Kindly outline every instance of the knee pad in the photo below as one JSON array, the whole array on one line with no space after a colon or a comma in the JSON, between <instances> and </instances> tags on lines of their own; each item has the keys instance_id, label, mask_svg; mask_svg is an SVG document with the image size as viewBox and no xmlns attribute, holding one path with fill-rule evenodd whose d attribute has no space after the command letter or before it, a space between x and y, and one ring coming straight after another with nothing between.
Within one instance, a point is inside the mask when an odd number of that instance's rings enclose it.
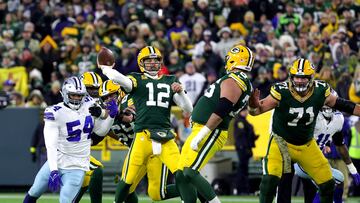
<instances>
[{"instance_id":1,"label":"knee pad","mask_svg":"<svg viewBox=\"0 0 360 203\"><path fill-rule=\"evenodd\" d=\"M190 179L190 180L194 178L198 175L199 175L199 172L190 168L184 168L183 175L184 173L185 178Z\"/></svg>"},{"instance_id":2,"label":"knee pad","mask_svg":"<svg viewBox=\"0 0 360 203\"><path fill-rule=\"evenodd\" d=\"M319 185L318 184L320 195L321 196L333 196L334 192L335 185L335 181L332 179L328 181Z\"/></svg>"},{"instance_id":3,"label":"knee pad","mask_svg":"<svg viewBox=\"0 0 360 203\"><path fill-rule=\"evenodd\" d=\"M267 196L270 195L276 196L275 195L277 186L280 180L280 178L276 176L272 175L263 175L260 186L260 192Z\"/></svg>"},{"instance_id":4,"label":"knee pad","mask_svg":"<svg viewBox=\"0 0 360 203\"><path fill-rule=\"evenodd\" d=\"M332 174L336 184L338 185L343 183L344 181L344 176L342 172L336 169L332 168L331 171L332 169Z\"/></svg>"}]
</instances>

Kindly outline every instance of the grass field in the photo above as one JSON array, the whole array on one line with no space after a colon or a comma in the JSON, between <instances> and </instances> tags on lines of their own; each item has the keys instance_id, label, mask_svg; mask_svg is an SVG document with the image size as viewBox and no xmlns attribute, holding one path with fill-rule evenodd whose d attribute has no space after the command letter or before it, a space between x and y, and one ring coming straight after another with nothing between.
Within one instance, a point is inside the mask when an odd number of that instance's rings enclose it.
<instances>
[{"instance_id":1,"label":"grass field","mask_svg":"<svg viewBox=\"0 0 360 203\"><path fill-rule=\"evenodd\" d=\"M258 197L252 196L221 196L220 198L221 202L228 203L254 203L258 202ZM17 203L22 202L23 198L24 198L24 194L16 193L1 193L0 196L0 203ZM54 194L46 194L41 197L37 202L40 203L57 203L58 201L58 195ZM113 201L114 195L106 194L103 197L103 203L113 203ZM154 202L149 199L149 198L144 196L140 196L139 199L139 203L149 203ZM348 203L360 203L360 198L349 198L347 202ZM300 203L303 202L303 198L299 197L293 197L292 202L296 203ZM82 199L81 203L90 203L89 195L85 195ZM180 199L174 199L163 201L168 203L173 202L173 203L178 202L180 202Z\"/></svg>"}]
</instances>

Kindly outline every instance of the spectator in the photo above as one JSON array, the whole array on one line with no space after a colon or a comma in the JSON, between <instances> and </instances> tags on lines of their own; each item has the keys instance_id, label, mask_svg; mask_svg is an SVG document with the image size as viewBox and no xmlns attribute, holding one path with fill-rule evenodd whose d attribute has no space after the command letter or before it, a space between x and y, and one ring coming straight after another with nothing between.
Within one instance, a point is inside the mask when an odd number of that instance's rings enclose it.
<instances>
[{"instance_id":1,"label":"spectator","mask_svg":"<svg viewBox=\"0 0 360 203\"><path fill-rule=\"evenodd\" d=\"M220 40L217 44L217 51L222 59L225 59L225 57L227 53L234 45L237 40L233 38L232 37L232 33L230 28L228 27L224 27L220 29L217 34L220 39Z\"/></svg>"},{"instance_id":2,"label":"spectator","mask_svg":"<svg viewBox=\"0 0 360 203\"><path fill-rule=\"evenodd\" d=\"M16 44L16 48L19 50L29 49L33 54L38 54L40 50L39 41L35 39L32 38L32 34L34 31L34 27L33 23L29 22L25 23L22 33L22 39L18 40Z\"/></svg>"},{"instance_id":3,"label":"spectator","mask_svg":"<svg viewBox=\"0 0 360 203\"><path fill-rule=\"evenodd\" d=\"M44 101L44 98L40 90L34 89L30 94L28 98L28 101L26 102L25 107L29 108L30 107L36 107L41 108L43 109L47 107L47 105Z\"/></svg>"},{"instance_id":4,"label":"spectator","mask_svg":"<svg viewBox=\"0 0 360 203\"><path fill-rule=\"evenodd\" d=\"M204 87L206 82L206 78L201 74L197 72L196 71L194 64L192 62L188 62L185 67L185 74L180 77L179 80L184 86L185 90L186 90L188 95L192 102L193 106L195 105L197 101L203 93Z\"/></svg>"},{"instance_id":5,"label":"spectator","mask_svg":"<svg viewBox=\"0 0 360 203\"><path fill-rule=\"evenodd\" d=\"M353 35L349 41L349 45L351 49L357 53L359 53L360 47L360 20L359 20L355 22L353 26L354 27L354 31Z\"/></svg>"},{"instance_id":6,"label":"spectator","mask_svg":"<svg viewBox=\"0 0 360 203\"><path fill-rule=\"evenodd\" d=\"M248 174L249 166L249 160L253 155L252 150L255 146L255 140L259 137L254 133L253 126L245 119L248 113L246 107L235 117L234 126L234 130L235 146L239 161L237 169L236 181L237 185L237 190L238 194L243 195L249 195L249 172Z\"/></svg>"},{"instance_id":7,"label":"spectator","mask_svg":"<svg viewBox=\"0 0 360 203\"><path fill-rule=\"evenodd\" d=\"M59 81L55 81L51 83L51 87L50 91L47 92L45 96L45 101L49 106L52 105L59 103L63 100L60 92L61 88L61 83Z\"/></svg>"},{"instance_id":8,"label":"spectator","mask_svg":"<svg viewBox=\"0 0 360 203\"><path fill-rule=\"evenodd\" d=\"M211 40L211 36L212 34L210 30L205 30L203 33L203 40L196 44L195 46L193 55L203 55L205 47L205 44L210 44L212 49L215 50L217 49L217 43Z\"/></svg>"}]
</instances>

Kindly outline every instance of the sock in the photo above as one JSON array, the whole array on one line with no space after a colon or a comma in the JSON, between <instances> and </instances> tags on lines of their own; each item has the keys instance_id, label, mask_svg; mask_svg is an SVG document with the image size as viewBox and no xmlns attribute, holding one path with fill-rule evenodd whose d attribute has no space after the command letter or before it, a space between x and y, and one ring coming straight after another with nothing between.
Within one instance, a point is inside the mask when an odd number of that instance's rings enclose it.
<instances>
[{"instance_id":1,"label":"sock","mask_svg":"<svg viewBox=\"0 0 360 203\"><path fill-rule=\"evenodd\" d=\"M125 203L138 203L138 198L136 192L135 192L128 194L127 199L126 197Z\"/></svg>"},{"instance_id":2,"label":"sock","mask_svg":"<svg viewBox=\"0 0 360 203\"><path fill-rule=\"evenodd\" d=\"M320 197L319 192L317 192L314 198L313 203L320 203Z\"/></svg>"},{"instance_id":3,"label":"sock","mask_svg":"<svg viewBox=\"0 0 360 203\"><path fill-rule=\"evenodd\" d=\"M317 186L319 187L320 201L322 203L333 203L334 196L335 182L333 179L330 179L330 180L326 182L319 185Z\"/></svg>"},{"instance_id":4,"label":"sock","mask_svg":"<svg viewBox=\"0 0 360 203\"><path fill-rule=\"evenodd\" d=\"M341 185L337 185L335 188L334 195L334 203L342 203L343 188L343 184L339 184Z\"/></svg>"},{"instance_id":5,"label":"sock","mask_svg":"<svg viewBox=\"0 0 360 203\"><path fill-rule=\"evenodd\" d=\"M38 198L37 197L33 197L28 194L27 193L24 199L23 203L36 203L36 202Z\"/></svg>"},{"instance_id":6,"label":"sock","mask_svg":"<svg viewBox=\"0 0 360 203\"><path fill-rule=\"evenodd\" d=\"M91 202L92 203L100 203L102 202L103 180L103 171L101 167L99 167L95 169L91 177L89 187L89 191Z\"/></svg>"},{"instance_id":7,"label":"sock","mask_svg":"<svg viewBox=\"0 0 360 203\"><path fill-rule=\"evenodd\" d=\"M165 196L162 200L170 199L175 197L179 197L180 195L180 194L175 184L170 184L166 186L166 191Z\"/></svg>"},{"instance_id":8,"label":"sock","mask_svg":"<svg viewBox=\"0 0 360 203\"><path fill-rule=\"evenodd\" d=\"M199 193L208 201L213 200L216 196L216 195L212 187L205 178L201 176L199 172L189 168L185 168L184 171L184 173L185 177L189 179L191 183L195 186Z\"/></svg>"},{"instance_id":9,"label":"sock","mask_svg":"<svg viewBox=\"0 0 360 203\"><path fill-rule=\"evenodd\" d=\"M263 175L260 185L260 203L272 203L275 195L277 186L280 180L280 178L276 176L272 175Z\"/></svg>"},{"instance_id":10,"label":"sock","mask_svg":"<svg viewBox=\"0 0 360 203\"><path fill-rule=\"evenodd\" d=\"M209 201L209 203L221 203L218 197L216 196L215 198Z\"/></svg>"},{"instance_id":11,"label":"sock","mask_svg":"<svg viewBox=\"0 0 360 203\"><path fill-rule=\"evenodd\" d=\"M196 189L190 182L189 184L189 180L184 176L183 171L179 170L174 173L176 182L176 188L177 188L179 193L180 193L181 198L184 203L196 203L197 199Z\"/></svg>"},{"instance_id":12,"label":"sock","mask_svg":"<svg viewBox=\"0 0 360 203\"><path fill-rule=\"evenodd\" d=\"M79 203L82 197L87 190L88 188L88 186L84 187L81 187L77 195L76 196L75 201L74 199L74 203Z\"/></svg>"},{"instance_id":13,"label":"sock","mask_svg":"<svg viewBox=\"0 0 360 203\"><path fill-rule=\"evenodd\" d=\"M120 203L124 202L128 195L129 191L131 185L130 184L126 184L123 180L120 180L117 186L115 196L115 201L116 203Z\"/></svg>"}]
</instances>

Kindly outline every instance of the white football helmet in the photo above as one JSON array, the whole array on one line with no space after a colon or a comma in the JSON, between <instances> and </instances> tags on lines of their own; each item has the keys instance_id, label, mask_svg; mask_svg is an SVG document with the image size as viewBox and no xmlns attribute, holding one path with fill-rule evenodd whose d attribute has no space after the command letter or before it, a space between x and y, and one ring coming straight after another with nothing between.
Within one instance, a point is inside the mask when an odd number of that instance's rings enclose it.
<instances>
[{"instance_id":1,"label":"white football helmet","mask_svg":"<svg viewBox=\"0 0 360 203\"><path fill-rule=\"evenodd\" d=\"M61 93L62 95L64 104L68 105L71 109L78 110L84 102L85 100L85 96L87 92L86 93L86 88L83 82L78 78L74 76L65 80L63 84ZM71 98L71 95L81 96L78 98Z\"/></svg>"}]
</instances>

